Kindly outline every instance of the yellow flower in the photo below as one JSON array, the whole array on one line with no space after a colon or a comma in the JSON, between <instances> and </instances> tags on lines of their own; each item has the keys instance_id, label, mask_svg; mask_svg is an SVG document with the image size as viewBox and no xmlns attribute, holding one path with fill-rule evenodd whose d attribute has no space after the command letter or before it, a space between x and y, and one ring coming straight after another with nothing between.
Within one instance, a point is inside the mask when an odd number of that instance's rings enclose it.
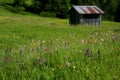
<instances>
[{"instance_id":1,"label":"yellow flower","mask_svg":"<svg viewBox=\"0 0 120 80\"><path fill-rule=\"evenodd\" d=\"M52 71L54 71L54 68L52 68Z\"/></svg>"},{"instance_id":2,"label":"yellow flower","mask_svg":"<svg viewBox=\"0 0 120 80\"><path fill-rule=\"evenodd\" d=\"M74 69L77 67L73 66L73 70Z\"/></svg>"},{"instance_id":3,"label":"yellow flower","mask_svg":"<svg viewBox=\"0 0 120 80\"><path fill-rule=\"evenodd\" d=\"M97 39L94 39L94 43L98 42L97 41Z\"/></svg>"},{"instance_id":4,"label":"yellow flower","mask_svg":"<svg viewBox=\"0 0 120 80\"><path fill-rule=\"evenodd\" d=\"M79 50L80 53L83 51Z\"/></svg>"}]
</instances>

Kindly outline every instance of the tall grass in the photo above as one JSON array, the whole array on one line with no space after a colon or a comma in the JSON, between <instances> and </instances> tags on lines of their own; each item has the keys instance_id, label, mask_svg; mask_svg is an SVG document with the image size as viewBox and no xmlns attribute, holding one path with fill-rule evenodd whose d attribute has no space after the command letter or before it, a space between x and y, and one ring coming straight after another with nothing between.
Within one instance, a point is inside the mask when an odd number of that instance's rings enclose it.
<instances>
[{"instance_id":1,"label":"tall grass","mask_svg":"<svg viewBox=\"0 0 120 80\"><path fill-rule=\"evenodd\" d=\"M120 63L119 65L120 59L120 24L112 22L104 21L103 22L101 27L87 26L71 26L68 24L68 20L65 20L53 18L47 18L29 15L22 15L12 14L2 15L0 11L0 80L119 80L120 76Z\"/></svg>"}]
</instances>

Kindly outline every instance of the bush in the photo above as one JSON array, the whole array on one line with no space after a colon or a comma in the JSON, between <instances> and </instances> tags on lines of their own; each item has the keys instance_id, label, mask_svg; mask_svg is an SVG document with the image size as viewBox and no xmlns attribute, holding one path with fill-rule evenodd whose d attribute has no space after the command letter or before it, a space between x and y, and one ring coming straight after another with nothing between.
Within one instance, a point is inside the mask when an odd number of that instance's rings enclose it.
<instances>
[{"instance_id":1,"label":"bush","mask_svg":"<svg viewBox=\"0 0 120 80\"><path fill-rule=\"evenodd\" d=\"M47 17L55 17L56 15L56 13L52 12L40 12L40 16Z\"/></svg>"},{"instance_id":2,"label":"bush","mask_svg":"<svg viewBox=\"0 0 120 80\"><path fill-rule=\"evenodd\" d=\"M23 6L18 6L12 7L14 6L9 6L8 9L9 10L14 13L20 13L26 10L25 9Z\"/></svg>"}]
</instances>

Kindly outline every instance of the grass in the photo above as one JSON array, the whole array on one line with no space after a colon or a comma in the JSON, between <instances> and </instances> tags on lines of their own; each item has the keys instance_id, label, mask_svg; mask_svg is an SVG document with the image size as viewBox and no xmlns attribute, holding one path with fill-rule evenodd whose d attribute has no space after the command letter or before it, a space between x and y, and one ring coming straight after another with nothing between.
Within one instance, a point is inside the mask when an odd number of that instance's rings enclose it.
<instances>
[{"instance_id":1,"label":"grass","mask_svg":"<svg viewBox=\"0 0 120 80\"><path fill-rule=\"evenodd\" d=\"M68 19L47 18L38 16L36 15L24 15L14 14L5 9L1 7L0 8L0 62L0 80L55 80L119 80L120 76L120 42L120 23L111 22L107 21L103 21L101 27L79 26L80 25L74 26L70 26L68 23Z\"/></svg>"}]
</instances>

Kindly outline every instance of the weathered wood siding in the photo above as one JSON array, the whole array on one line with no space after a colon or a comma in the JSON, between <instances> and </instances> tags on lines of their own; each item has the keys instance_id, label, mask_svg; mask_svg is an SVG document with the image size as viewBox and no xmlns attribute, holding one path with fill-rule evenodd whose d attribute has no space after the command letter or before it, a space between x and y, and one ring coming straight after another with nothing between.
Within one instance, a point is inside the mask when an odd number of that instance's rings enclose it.
<instances>
[{"instance_id":1,"label":"weathered wood siding","mask_svg":"<svg viewBox=\"0 0 120 80\"><path fill-rule=\"evenodd\" d=\"M83 15L83 23L82 24L94 25L95 26L100 26L101 20L101 15L99 14L87 14ZM80 24L81 24L81 23L80 22Z\"/></svg>"},{"instance_id":2,"label":"weathered wood siding","mask_svg":"<svg viewBox=\"0 0 120 80\"><path fill-rule=\"evenodd\" d=\"M99 26L101 25L101 14L78 14L78 12L73 9L71 9L70 14L69 23L72 25L79 25L77 24L83 25L87 25L85 24L92 26L90 25Z\"/></svg>"}]
</instances>

